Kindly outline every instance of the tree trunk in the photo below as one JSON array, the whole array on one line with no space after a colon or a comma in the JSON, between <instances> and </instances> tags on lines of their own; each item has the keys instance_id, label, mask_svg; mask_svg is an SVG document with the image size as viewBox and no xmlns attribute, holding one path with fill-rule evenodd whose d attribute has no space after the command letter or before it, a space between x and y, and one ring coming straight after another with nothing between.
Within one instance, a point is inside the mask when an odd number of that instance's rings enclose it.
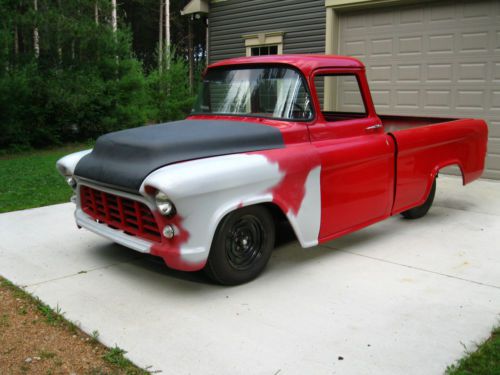
<instances>
[{"instance_id":1,"label":"tree trunk","mask_svg":"<svg viewBox=\"0 0 500 375\"><path fill-rule=\"evenodd\" d=\"M117 42L117 34L116 36L117 28L117 1L115 0L111 0L112 5L111 16L112 29L115 35L115 42ZM116 64L118 65L119 63L119 57L117 54L115 57ZM118 69L116 69L116 73L118 76Z\"/></svg>"},{"instance_id":2,"label":"tree trunk","mask_svg":"<svg viewBox=\"0 0 500 375\"><path fill-rule=\"evenodd\" d=\"M205 26L206 37L205 46L206 65L208 65L210 63L209 58L209 46L210 36L209 21L208 17L206 17Z\"/></svg>"},{"instance_id":3,"label":"tree trunk","mask_svg":"<svg viewBox=\"0 0 500 375\"><path fill-rule=\"evenodd\" d=\"M171 59L170 52L170 46L171 42L170 31L170 0L165 0L165 44L164 49L165 47L166 63L166 69L168 70L170 66L170 57Z\"/></svg>"},{"instance_id":4,"label":"tree trunk","mask_svg":"<svg viewBox=\"0 0 500 375\"><path fill-rule=\"evenodd\" d=\"M112 6L112 11L111 18L112 28L115 33L117 30L117 4L116 0L111 0Z\"/></svg>"},{"instance_id":5,"label":"tree trunk","mask_svg":"<svg viewBox=\"0 0 500 375\"><path fill-rule=\"evenodd\" d=\"M35 22L35 26L33 30L33 39L34 53L36 58L38 58L40 53L39 36L38 28L36 25L36 20ZM38 12L38 0L34 0L34 4L33 2L35 14Z\"/></svg>"},{"instance_id":6,"label":"tree trunk","mask_svg":"<svg viewBox=\"0 0 500 375\"><path fill-rule=\"evenodd\" d=\"M94 5L94 16L96 25L99 25L99 13L98 2L99 1L95 0Z\"/></svg>"},{"instance_id":7,"label":"tree trunk","mask_svg":"<svg viewBox=\"0 0 500 375\"><path fill-rule=\"evenodd\" d=\"M163 53L163 0L160 0L159 15L159 33L158 54L158 65L159 71L161 74L162 69Z\"/></svg>"},{"instance_id":8,"label":"tree trunk","mask_svg":"<svg viewBox=\"0 0 500 375\"><path fill-rule=\"evenodd\" d=\"M170 31L170 0L165 0L165 47L168 54L171 42Z\"/></svg>"},{"instance_id":9,"label":"tree trunk","mask_svg":"<svg viewBox=\"0 0 500 375\"><path fill-rule=\"evenodd\" d=\"M14 34L14 54L16 59L19 53L19 34L18 27L19 26L15 25Z\"/></svg>"},{"instance_id":10,"label":"tree trunk","mask_svg":"<svg viewBox=\"0 0 500 375\"><path fill-rule=\"evenodd\" d=\"M190 90L192 94L193 92L193 74L194 76L193 67L193 42L192 21L192 16L191 14L188 18L188 52L189 74L189 80Z\"/></svg>"},{"instance_id":11,"label":"tree trunk","mask_svg":"<svg viewBox=\"0 0 500 375\"><path fill-rule=\"evenodd\" d=\"M57 24L57 37L56 39L57 49L58 61L60 65L62 62L62 50L60 34L60 22L58 19ZM62 14L61 0L58 0L58 9L61 14Z\"/></svg>"}]
</instances>

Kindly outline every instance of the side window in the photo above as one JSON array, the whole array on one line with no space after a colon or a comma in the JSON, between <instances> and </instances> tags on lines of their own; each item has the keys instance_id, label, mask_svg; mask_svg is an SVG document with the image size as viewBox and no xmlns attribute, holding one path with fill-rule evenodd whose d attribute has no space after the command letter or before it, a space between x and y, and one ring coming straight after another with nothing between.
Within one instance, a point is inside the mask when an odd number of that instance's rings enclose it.
<instances>
[{"instance_id":1,"label":"side window","mask_svg":"<svg viewBox=\"0 0 500 375\"><path fill-rule=\"evenodd\" d=\"M327 121L334 121L345 120L351 118L359 118L366 114L366 110L358 81L355 75L351 74L340 75L326 74L324 75L316 75L314 79L315 86L322 113Z\"/></svg>"}]
</instances>

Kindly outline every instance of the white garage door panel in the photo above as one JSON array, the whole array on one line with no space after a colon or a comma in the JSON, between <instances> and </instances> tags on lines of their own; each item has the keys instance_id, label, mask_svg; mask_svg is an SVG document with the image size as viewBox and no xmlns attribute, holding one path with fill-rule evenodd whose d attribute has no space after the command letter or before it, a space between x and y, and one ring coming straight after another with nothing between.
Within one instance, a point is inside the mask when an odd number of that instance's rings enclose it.
<instances>
[{"instance_id":1,"label":"white garage door panel","mask_svg":"<svg viewBox=\"0 0 500 375\"><path fill-rule=\"evenodd\" d=\"M340 14L340 53L357 57L365 63L374 101L378 112L382 114L399 114L483 118L488 122L490 131L486 176L500 179L500 1L433 2L408 6L395 6Z\"/></svg>"}]
</instances>

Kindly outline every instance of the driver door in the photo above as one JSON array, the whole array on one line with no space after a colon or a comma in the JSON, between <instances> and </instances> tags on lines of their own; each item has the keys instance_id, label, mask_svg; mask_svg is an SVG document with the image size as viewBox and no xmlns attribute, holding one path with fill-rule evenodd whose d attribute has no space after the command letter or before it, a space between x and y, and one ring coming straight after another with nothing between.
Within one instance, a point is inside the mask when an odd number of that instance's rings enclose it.
<instances>
[{"instance_id":1,"label":"driver door","mask_svg":"<svg viewBox=\"0 0 500 375\"><path fill-rule=\"evenodd\" d=\"M312 145L316 147L321 159L321 190L322 208L319 241L325 241L357 229L389 216L391 211L394 192L395 144L392 138L385 133L379 118L375 114L364 72L359 70L320 70L314 72L311 79L316 93L317 102L315 106L318 114L316 123L309 126Z\"/></svg>"}]
</instances>

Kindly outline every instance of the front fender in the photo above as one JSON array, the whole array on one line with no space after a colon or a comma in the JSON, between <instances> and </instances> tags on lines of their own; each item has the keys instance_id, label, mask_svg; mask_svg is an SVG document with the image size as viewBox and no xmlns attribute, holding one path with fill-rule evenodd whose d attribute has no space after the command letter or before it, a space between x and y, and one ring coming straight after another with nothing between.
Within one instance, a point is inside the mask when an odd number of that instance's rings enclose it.
<instances>
[{"instance_id":1,"label":"front fender","mask_svg":"<svg viewBox=\"0 0 500 375\"><path fill-rule=\"evenodd\" d=\"M63 157L56 162L56 167L60 173L64 176L73 176L75 168L79 161L86 155L90 153L93 149L89 149L70 154Z\"/></svg>"},{"instance_id":2,"label":"front fender","mask_svg":"<svg viewBox=\"0 0 500 375\"><path fill-rule=\"evenodd\" d=\"M152 189L162 191L168 195L177 208L179 224L188 235L184 236L185 240L180 246L179 251L182 259L191 263L204 264L207 258L215 231L222 218L230 212L240 207L267 202L272 202L279 206L288 218L302 246L311 246L317 244L321 211L319 176L319 166L306 160L313 160L302 153L304 160L297 160L298 154L285 149L220 156L179 163L161 168L150 174L143 182L140 189L141 195L148 196ZM290 202L299 198L300 202ZM294 165L291 169L286 165Z\"/></svg>"}]
</instances>

